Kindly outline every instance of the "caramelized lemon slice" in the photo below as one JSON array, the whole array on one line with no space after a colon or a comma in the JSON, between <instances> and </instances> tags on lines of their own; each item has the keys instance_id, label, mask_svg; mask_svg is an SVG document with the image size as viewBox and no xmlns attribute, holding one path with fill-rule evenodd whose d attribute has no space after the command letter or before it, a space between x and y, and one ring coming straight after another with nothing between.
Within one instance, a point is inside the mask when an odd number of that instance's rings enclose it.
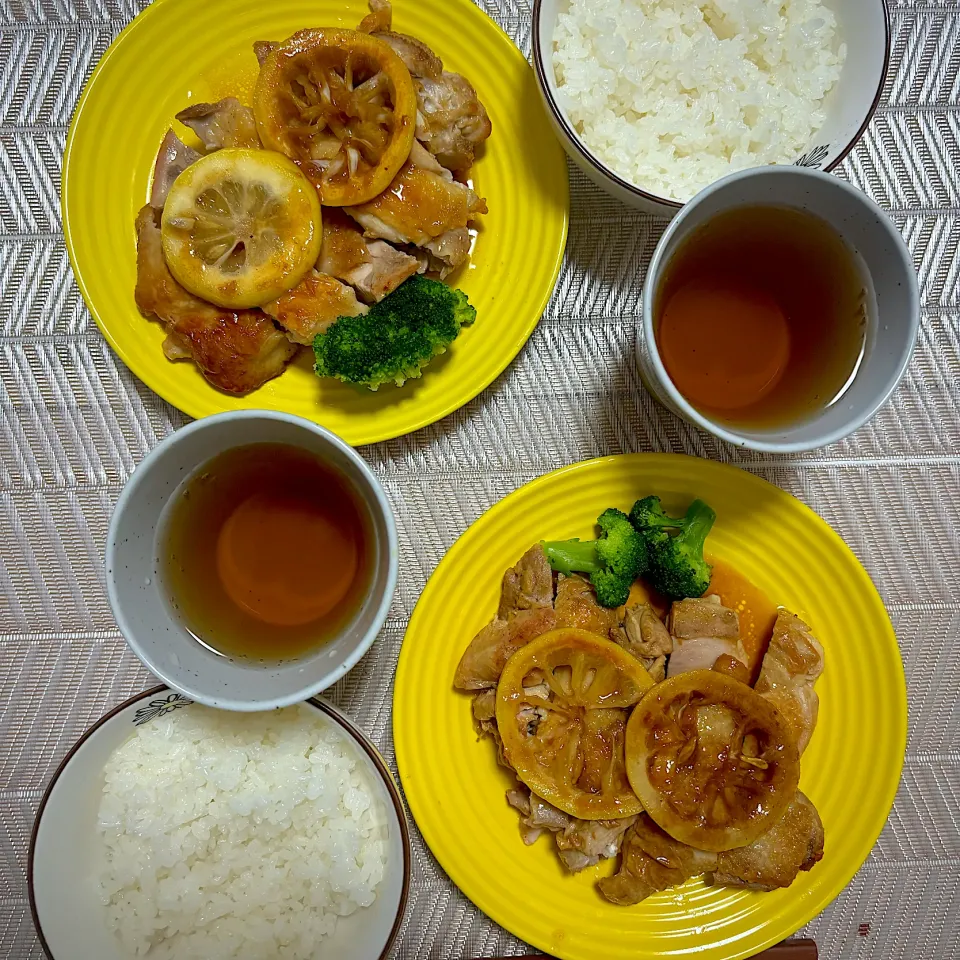
<instances>
[{"instance_id":1,"label":"caramelized lemon slice","mask_svg":"<svg viewBox=\"0 0 960 960\"><path fill-rule=\"evenodd\" d=\"M543 635L517 651L506 663L498 685L496 715L505 755L521 780L536 794L572 816L588 820L619 818L640 813L642 806L627 780L624 762L624 736L628 709L639 701L652 682L642 664L615 643L583 630L559 629Z\"/></svg>"},{"instance_id":2,"label":"caramelized lemon slice","mask_svg":"<svg viewBox=\"0 0 960 960\"><path fill-rule=\"evenodd\" d=\"M322 239L320 203L315 189L291 161L276 152L256 149L223 149L207 155L188 167L175 181L167 197L162 216L162 244L167 265L178 282L195 295L225 308L236 309L258 306L275 299L298 284L316 262Z\"/></svg>"},{"instance_id":3,"label":"caramelized lemon slice","mask_svg":"<svg viewBox=\"0 0 960 960\"><path fill-rule=\"evenodd\" d=\"M710 669L683 673L656 685L635 708L626 727L626 765L630 783L652 819L675 840L706 851L721 851L749 845L777 822L797 790L799 762L796 745L777 709L746 684Z\"/></svg>"},{"instance_id":4,"label":"caramelized lemon slice","mask_svg":"<svg viewBox=\"0 0 960 960\"><path fill-rule=\"evenodd\" d=\"M272 50L261 67L254 94L254 110L261 142L293 159L318 189L323 205L338 206L366 203L385 190L411 154L416 123L417 99L411 75L398 55L384 41L352 29L311 29L300 31Z\"/></svg>"}]
</instances>

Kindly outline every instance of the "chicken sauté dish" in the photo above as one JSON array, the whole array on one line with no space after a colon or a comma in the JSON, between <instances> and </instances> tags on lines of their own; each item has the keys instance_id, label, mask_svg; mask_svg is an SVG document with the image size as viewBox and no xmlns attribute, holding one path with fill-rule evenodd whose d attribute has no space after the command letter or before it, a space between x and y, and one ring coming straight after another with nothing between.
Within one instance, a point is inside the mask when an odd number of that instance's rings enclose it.
<instances>
[{"instance_id":1,"label":"chicken saut\u00e9 dish","mask_svg":"<svg viewBox=\"0 0 960 960\"><path fill-rule=\"evenodd\" d=\"M618 857L617 871L597 881L600 894L617 905L631 905L702 874L713 884L765 891L788 886L823 857L824 829L814 804L799 790L800 760L816 727L819 701L814 685L824 669L824 651L806 623L783 607L776 607L731 566L705 560L704 547L716 514L704 501L694 500L683 517L669 517L657 496L637 500L629 514L612 507L598 517L598 540L537 543L504 575L497 616L472 639L455 670L454 687L472 694L472 715L478 734L495 742L499 762L515 776L505 800L519 812L521 837L528 846L544 834L552 836L561 864L572 873Z\"/></svg>"},{"instance_id":2,"label":"chicken saut\u00e9 dish","mask_svg":"<svg viewBox=\"0 0 960 960\"><path fill-rule=\"evenodd\" d=\"M393 31L389 0L370 0L370 12L355 29L305 28L281 43L262 41L253 45L260 68L250 106L232 97L189 106L175 116L199 138L200 150L185 144L171 128L160 145L149 202L138 212L136 304L144 316L157 318L165 327L164 353L169 360L191 359L214 387L241 396L281 373L303 344L314 348L316 374L373 389L420 376L422 367L448 347L477 314L463 293L442 282L468 260L476 233L471 226L488 209L469 179L477 150L491 134L490 118L468 79L452 71L419 39Z\"/></svg>"}]
</instances>

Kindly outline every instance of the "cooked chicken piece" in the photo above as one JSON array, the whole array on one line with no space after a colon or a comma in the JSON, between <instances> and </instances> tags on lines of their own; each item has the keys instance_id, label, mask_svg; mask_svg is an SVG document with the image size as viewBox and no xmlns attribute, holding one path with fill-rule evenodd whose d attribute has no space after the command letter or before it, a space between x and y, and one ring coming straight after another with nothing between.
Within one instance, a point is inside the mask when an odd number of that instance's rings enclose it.
<instances>
[{"instance_id":1,"label":"cooked chicken piece","mask_svg":"<svg viewBox=\"0 0 960 960\"><path fill-rule=\"evenodd\" d=\"M418 78L439 78L443 72L443 63L426 44L414 37L387 30L381 30L372 34L387 43L399 56L415 80L415 85Z\"/></svg>"},{"instance_id":2,"label":"cooked chicken piece","mask_svg":"<svg viewBox=\"0 0 960 960\"><path fill-rule=\"evenodd\" d=\"M624 617L623 630L613 632L612 638L642 662L654 681L659 682L664 679L666 658L673 651L673 639L653 607L647 603L626 609Z\"/></svg>"},{"instance_id":3,"label":"cooked chicken piece","mask_svg":"<svg viewBox=\"0 0 960 960\"><path fill-rule=\"evenodd\" d=\"M255 41L253 45L253 49L258 62L262 66L265 61L270 54L279 44L272 41Z\"/></svg>"},{"instance_id":4,"label":"cooked chicken piece","mask_svg":"<svg viewBox=\"0 0 960 960\"><path fill-rule=\"evenodd\" d=\"M414 79L418 97L416 136L445 168L461 173L466 172L473 164L477 147L491 136L492 128L490 119L475 90L465 77L449 71L445 71L438 77L425 76Z\"/></svg>"},{"instance_id":5,"label":"cooked chicken piece","mask_svg":"<svg viewBox=\"0 0 960 960\"><path fill-rule=\"evenodd\" d=\"M419 256L418 267L419 271L438 276L442 280L465 262L469 255L472 244L472 238L469 228L465 227L447 231L435 240L425 244L423 249L413 247L415 254Z\"/></svg>"},{"instance_id":6,"label":"cooked chicken piece","mask_svg":"<svg viewBox=\"0 0 960 960\"><path fill-rule=\"evenodd\" d=\"M718 596L712 595L704 598L676 601L672 606L667 626L674 639L673 649L667 668L667 675L671 677L691 670L712 669L721 656L729 656L747 665L747 656L739 637L739 620L736 611L723 607Z\"/></svg>"},{"instance_id":7,"label":"cooked chicken piece","mask_svg":"<svg viewBox=\"0 0 960 960\"><path fill-rule=\"evenodd\" d=\"M618 709L590 709L584 711L579 743L579 749L582 766L576 779L576 785L588 793L599 794L609 780L626 781L626 774L623 764L624 751L623 747L627 715L627 711Z\"/></svg>"},{"instance_id":8,"label":"cooked chicken piece","mask_svg":"<svg viewBox=\"0 0 960 960\"><path fill-rule=\"evenodd\" d=\"M496 696L496 690L491 688L482 690L473 697L472 706L472 711L476 727L481 734L488 732L487 724L493 722L495 726Z\"/></svg>"},{"instance_id":9,"label":"cooked chicken piece","mask_svg":"<svg viewBox=\"0 0 960 960\"><path fill-rule=\"evenodd\" d=\"M641 814L623 837L620 869L614 876L602 879L597 883L601 893L611 902L621 905L635 905L654 893L679 885L689 878L715 870L718 855L697 850L676 841L658 827L647 814Z\"/></svg>"},{"instance_id":10,"label":"cooked chicken piece","mask_svg":"<svg viewBox=\"0 0 960 960\"><path fill-rule=\"evenodd\" d=\"M427 45L412 36L392 32L392 10L388 0L369 0L371 14L364 18L358 29L372 34L389 44L403 61L414 79L418 100L416 136L437 158L444 167L454 171L464 172L474 163L476 147L490 136L492 128L488 115L471 84L463 76L443 69L443 63Z\"/></svg>"},{"instance_id":11,"label":"cooked chicken piece","mask_svg":"<svg viewBox=\"0 0 960 960\"><path fill-rule=\"evenodd\" d=\"M466 253L462 244L440 244L434 243L450 231L463 230L476 214L486 213L486 204L472 189L428 168L408 161L387 190L368 203L343 209L363 227L365 237L421 247L433 245L431 252L434 256L441 255L445 265L452 269L459 265Z\"/></svg>"},{"instance_id":12,"label":"cooked chicken piece","mask_svg":"<svg viewBox=\"0 0 960 960\"><path fill-rule=\"evenodd\" d=\"M557 625L586 630L608 639L619 631L619 622L616 610L601 607L596 600L596 595L592 586L588 581L578 575L566 576L561 574L558 578L556 599L554 605L557 617Z\"/></svg>"},{"instance_id":13,"label":"cooked chicken piece","mask_svg":"<svg viewBox=\"0 0 960 960\"><path fill-rule=\"evenodd\" d=\"M561 862L572 873L596 864L602 859L613 858L618 854L624 834L635 821L635 816L612 820L585 821L570 816L519 785L507 792L507 802L521 813L521 836L525 844L530 845L545 831L553 833Z\"/></svg>"},{"instance_id":14,"label":"cooked chicken piece","mask_svg":"<svg viewBox=\"0 0 960 960\"><path fill-rule=\"evenodd\" d=\"M493 740L496 746L499 764L512 772L513 768L505 758L502 741L497 724L495 715L496 699L496 690L488 687L475 695L472 702L472 709L475 727L479 737L488 736Z\"/></svg>"},{"instance_id":15,"label":"cooked chicken piece","mask_svg":"<svg viewBox=\"0 0 960 960\"><path fill-rule=\"evenodd\" d=\"M370 241L365 238L357 224L337 208L325 208L323 214L323 242L316 269L350 284L356 291L361 300L368 303L378 302L421 268L417 258L398 250L383 241Z\"/></svg>"},{"instance_id":16,"label":"cooked chicken piece","mask_svg":"<svg viewBox=\"0 0 960 960\"><path fill-rule=\"evenodd\" d=\"M323 232L321 251L316 266L317 271L329 274L339 279L369 261L368 243L358 225L338 208L326 207L322 210Z\"/></svg>"},{"instance_id":17,"label":"cooked chicken piece","mask_svg":"<svg viewBox=\"0 0 960 960\"><path fill-rule=\"evenodd\" d=\"M368 5L370 14L363 18L358 27L359 32L372 33L390 30L392 23L392 7L389 0L369 0Z\"/></svg>"},{"instance_id":18,"label":"cooked chicken piece","mask_svg":"<svg viewBox=\"0 0 960 960\"><path fill-rule=\"evenodd\" d=\"M750 670L744 663L729 654L721 654L714 663L711 669L715 671L726 675L745 684L750 685Z\"/></svg>"},{"instance_id":19,"label":"cooked chicken piece","mask_svg":"<svg viewBox=\"0 0 960 960\"><path fill-rule=\"evenodd\" d=\"M262 306L263 311L272 317L286 330L289 337L294 343L310 345L317 334L323 332L341 316L355 316L367 312L368 307L358 302L353 289L329 275L312 271L295 287L279 298Z\"/></svg>"},{"instance_id":20,"label":"cooked chicken piece","mask_svg":"<svg viewBox=\"0 0 960 960\"><path fill-rule=\"evenodd\" d=\"M553 573L541 546L537 543L523 555L515 566L506 571L502 579L501 596L497 617L505 618L515 611L545 607L552 607L554 598Z\"/></svg>"},{"instance_id":21,"label":"cooked chicken piece","mask_svg":"<svg viewBox=\"0 0 960 960\"><path fill-rule=\"evenodd\" d=\"M683 640L710 637L726 639L739 639L739 619L736 611L723 606L718 595L710 595L704 598L679 600L673 603L669 617L668 628L675 639Z\"/></svg>"},{"instance_id":22,"label":"cooked chicken piece","mask_svg":"<svg viewBox=\"0 0 960 960\"><path fill-rule=\"evenodd\" d=\"M739 886L764 891L790 886L801 870L807 871L823 858L824 846L824 830L819 814L811 801L798 791L781 819L769 830L751 845L719 853L712 882L718 885Z\"/></svg>"},{"instance_id":23,"label":"cooked chicken piece","mask_svg":"<svg viewBox=\"0 0 960 960\"><path fill-rule=\"evenodd\" d=\"M471 249L472 241L470 229L465 225L449 229L432 239L421 238L423 245L410 247L410 252L417 260L417 271L438 275L441 280L467 260ZM436 175L439 181L435 180L434 184L445 182L455 191L463 186L454 183L452 174L439 163L422 145L415 141L408 162L409 166ZM395 233L387 238L399 243L399 233Z\"/></svg>"},{"instance_id":24,"label":"cooked chicken piece","mask_svg":"<svg viewBox=\"0 0 960 960\"><path fill-rule=\"evenodd\" d=\"M200 158L201 154L181 141L171 129L167 133L162 141L155 165L149 204L162 210L167 195L172 184L185 169Z\"/></svg>"},{"instance_id":25,"label":"cooked chicken piece","mask_svg":"<svg viewBox=\"0 0 960 960\"><path fill-rule=\"evenodd\" d=\"M198 103L177 113L176 118L195 132L208 152L223 148L262 148L253 111L239 102L236 98L229 97L214 103Z\"/></svg>"},{"instance_id":26,"label":"cooked chicken piece","mask_svg":"<svg viewBox=\"0 0 960 960\"><path fill-rule=\"evenodd\" d=\"M508 619L497 618L481 630L473 639L463 654L455 673L454 686L462 690L479 690L496 686L504 666L511 655L532 640L554 628L557 618L553 610L548 608L536 608L512 613Z\"/></svg>"},{"instance_id":27,"label":"cooked chicken piece","mask_svg":"<svg viewBox=\"0 0 960 960\"><path fill-rule=\"evenodd\" d=\"M576 872L594 865L604 859L616 857L621 848L624 835L636 820L636 816L610 820L586 821L572 818L570 823L562 832L556 833L555 838L559 856L565 867L571 872Z\"/></svg>"},{"instance_id":28,"label":"cooked chicken piece","mask_svg":"<svg viewBox=\"0 0 960 960\"><path fill-rule=\"evenodd\" d=\"M384 241L375 240L368 243L367 248L370 258L368 262L345 275L343 279L352 285L361 299L368 303L378 302L402 284L406 279L421 271L421 265L417 258L398 250Z\"/></svg>"},{"instance_id":29,"label":"cooked chicken piece","mask_svg":"<svg viewBox=\"0 0 960 960\"><path fill-rule=\"evenodd\" d=\"M423 77L438 78L443 70L443 63L426 44L414 37L392 31L392 8L388 0L370 0L368 5L371 13L362 20L358 28L362 32L371 34L389 44L401 59L414 78Z\"/></svg>"},{"instance_id":30,"label":"cooked chicken piece","mask_svg":"<svg viewBox=\"0 0 960 960\"><path fill-rule=\"evenodd\" d=\"M798 750L802 754L810 740L818 718L819 698L813 687L824 669L824 650L805 623L793 614L781 609L776 620L771 640L761 665L760 675L755 686L756 691L773 703L787 722L797 738Z\"/></svg>"},{"instance_id":31,"label":"cooked chicken piece","mask_svg":"<svg viewBox=\"0 0 960 960\"><path fill-rule=\"evenodd\" d=\"M177 283L168 270L162 251L159 211L148 205L141 209L137 218L137 276L135 299L138 307L145 316L154 315L166 324L168 336L163 349L169 359L191 358L211 384L228 393L243 394L255 389L282 372L287 362L297 349L261 310L226 311L192 295Z\"/></svg>"},{"instance_id":32,"label":"cooked chicken piece","mask_svg":"<svg viewBox=\"0 0 960 960\"><path fill-rule=\"evenodd\" d=\"M521 836L525 845L531 845L546 831L555 833L564 830L570 823L573 818L530 792L528 788L519 783L506 793L507 803L521 813L520 829Z\"/></svg>"}]
</instances>

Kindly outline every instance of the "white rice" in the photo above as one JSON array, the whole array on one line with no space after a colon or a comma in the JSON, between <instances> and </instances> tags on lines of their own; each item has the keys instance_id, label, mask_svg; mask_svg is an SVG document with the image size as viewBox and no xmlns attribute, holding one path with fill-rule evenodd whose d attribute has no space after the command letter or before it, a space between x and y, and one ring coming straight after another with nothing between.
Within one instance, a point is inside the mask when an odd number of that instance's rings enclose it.
<instances>
[{"instance_id":1,"label":"white rice","mask_svg":"<svg viewBox=\"0 0 960 960\"><path fill-rule=\"evenodd\" d=\"M109 924L129 954L165 960L221 960L227 958L303 960L327 956L320 941L334 931L338 919L372 903L384 872L387 831L385 815L351 740L317 710L304 705L264 714L231 714L194 705L148 722L110 756L98 819L106 856L100 884Z\"/></svg>"},{"instance_id":2,"label":"white rice","mask_svg":"<svg viewBox=\"0 0 960 960\"><path fill-rule=\"evenodd\" d=\"M570 0L568 11L559 15L554 36L554 68L562 109L595 155L624 179L657 194L684 201L715 180L735 170L772 163L791 163L812 145L825 119L824 98L839 78L846 54L832 10L815 0Z\"/></svg>"}]
</instances>

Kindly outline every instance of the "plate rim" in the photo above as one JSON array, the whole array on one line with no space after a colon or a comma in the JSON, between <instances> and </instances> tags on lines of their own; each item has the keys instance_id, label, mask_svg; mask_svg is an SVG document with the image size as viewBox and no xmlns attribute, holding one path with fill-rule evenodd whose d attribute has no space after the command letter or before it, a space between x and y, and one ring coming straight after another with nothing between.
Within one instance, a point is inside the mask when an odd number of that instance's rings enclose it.
<instances>
[{"instance_id":1,"label":"plate rim","mask_svg":"<svg viewBox=\"0 0 960 960\"><path fill-rule=\"evenodd\" d=\"M431 818L424 817L417 791L409 792L405 776L407 741L398 724L398 696L411 654L407 638L422 617L429 601L431 586L440 570L455 569L468 537L476 526L489 523L507 509L508 502L519 494L555 482L558 478L630 461L695 462L699 469L736 477L749 487L762 487L783 501L798 504L802 513L853 565L856 575L883 615L884 627L882 640L896 656L896 704L897 732L895 742L891 744L891 757L895 756L897 773L882 796L883 817L876 816L869 831L874 839L859 863L850 863L849 876L840 884L827 885L818 897L806 897L798 911L803 920L789 933L762 933L752 945L733 949L726 960L743 960L791 936L821 913L853 880L871 854L890 816L902 778L908 735L908 703L906 678L900 646L886 606L871 576L855 553L831 525L807 504L779 486L737 465L679 453L634 452L595 457L569 464L535 477L504 496L486 510L461 533L439 561L424 585L404 633L394 679L391 730L398 773L410 813L430 853L457 888L478 909L513 935L542 950L556 954L557 946L513 930L498 919L499 909L483 896L475 899L460 883L469 876L456 867L452 870L435 851L429 837L435 836ZM445 694L453 694L452 686Z\"/></svg>"},{"instance_id":2,"label":"plate rim","mask_svg":"<svg viewBox=\"0 0 960 960\"><path fill-rule=\"evenodd\" d=\"M95 91L96 84L118 50L160 10L179 3L189 6L190 0L154 0L151 4L134 16L107 47L85 83L72 114L62 158L59 210L64 240L73 276L85 305L100 332L115 355L133 376L164 401L182 413L194 419L239 408L230 403L234 399L203 380L212 393L175 400L169 395L177 391L155 386L156 379L150 375L151 367L135 363L119 341L93 301L76 256L73 231L68 214L69 201L73 192L70 188L70 173L83 113ZM509 352L500 368L481 378L470 396L445 402L434 412L415 417L406 427L377 428L380 417L364 415L359 419L370 421L366 429L338 431L338 435L353 447L386 441L409 435L444 419L476 399L514 363L541 321L545 311L556 290L569 239L570 207L569 165L567 165L562 197L558 198L562 213L555 258L542 294L531 308L530 319L510 342ZM506 42L518 64L522 63L536 87L536 80L530 63L504 29L472 0L446 0L457 5L469 16L475 16L498 35L498 43ZM566 156L559 142L553 137L558 159L566 163ZM326 425L314 415L307 418ZM256 390L242 398L256 395Z\"/></svg>"}]
</instances>

